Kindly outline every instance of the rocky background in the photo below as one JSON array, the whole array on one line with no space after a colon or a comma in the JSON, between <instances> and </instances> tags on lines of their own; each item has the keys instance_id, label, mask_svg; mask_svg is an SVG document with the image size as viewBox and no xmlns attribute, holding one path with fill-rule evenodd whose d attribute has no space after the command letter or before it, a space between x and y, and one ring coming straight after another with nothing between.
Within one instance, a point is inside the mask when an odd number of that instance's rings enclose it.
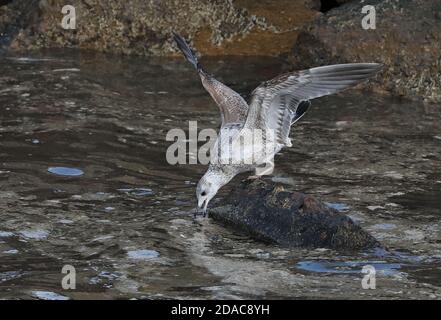
<instances>
[{"instance_id":1,"label":"rocky background","mask_svg":"<svg viewBox=\"0 0 441 320\"><path fill-rule=\"evenodd\" d=\"M310 24L306 25L297 39L290 57L293 64L299 67L305 67L331 63L365 61L371 61L382 62L385 66L384 73L373 83L373 87L399 95L415 99L422 99L427 102L441 102L441 0L430 1L422 0L371 0L367 1L351 1L320 16ZM367 4L374 6L376 11L376 30L364 30L361 26L361 20L363 16L360 9Z\"/></svg>"},{"instance_id":2,"label":"rocky background","mask_svg":"<svg viewBox=\"0 0 441 320\"><path fill-rule=\"evenodd\" d=\"M57 47L71 47L123 54L148 55L178 55L170 36L171 32L175 31L185 36L202 55L242 55L279 56L290 62L292 69L303 68L331 63L348 62L381 62L386 65L383 74L370 84L370 88L409 98L435 103L441 103L441 0L372 0L368 1L350 0L181 0L76 0L72 1L58 0L0 0L0 47L12 50L27 50ZM76 7L76 30L66 30L61 27L62 14L61 9L66 3ZM363 5L374 5L376 12L376 30L364 30L361 25Z\"/></svg>"},{"instance_id":3,"label":"rocky background","mask_svg":"<svg viewBox=\"0 0 441 320\"><path fill-rule=\"evenodd\" d=\"M180 33L193 42L202 55L278 55L289 52L303 25L319 16L320 0L283 0L279 1L227 0L112 0L108 1L98 0L39 0L33 8L36 19L21 31L12 44L12 48L75 47L126 54L151 55L164 55L177 54L170 35L173 30ZM68 3L76 8L76 30L65 30L60 26L63 15L60 9ZM1 8L1 15L6 16L21 10L29 10L25 1L13 0L10 4Z\"/></svg>"}]
</instances>

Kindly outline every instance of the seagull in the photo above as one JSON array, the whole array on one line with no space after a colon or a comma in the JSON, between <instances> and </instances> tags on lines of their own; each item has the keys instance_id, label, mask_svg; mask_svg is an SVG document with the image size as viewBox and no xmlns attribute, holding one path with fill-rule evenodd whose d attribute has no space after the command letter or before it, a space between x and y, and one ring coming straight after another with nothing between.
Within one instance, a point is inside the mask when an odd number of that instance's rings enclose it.
<instances>
[{"instance_id":1,"label":"seagull","mask_svg":"<svg viewBox=\"0 0 441 320\"><path fill-rule=\"evenodd\" d=\"M289 137L291 126L303 117L311 105L310 100L316 98L336 93L353 86L371 77L381 69L382 65L377 63L353 63L322 66L300 71L286 73L260 84L251 94L249 104L236 92L216 79L204 70L198 60L196 55L182 37L174 32L173 37L177 45L184 55L197 71L203 86L211 96L219 108L222 120L218 135L210 154L210 163L207 171L199 181L196 190L198 209L206 215L208 203L217 193L219 189L228 183L237 175L243 172L254 171L253 178L271 174L274 168L274 157L282 148L293 146ZM260 135L260 139L254 138Z\"/></svg>"}]
</instances>

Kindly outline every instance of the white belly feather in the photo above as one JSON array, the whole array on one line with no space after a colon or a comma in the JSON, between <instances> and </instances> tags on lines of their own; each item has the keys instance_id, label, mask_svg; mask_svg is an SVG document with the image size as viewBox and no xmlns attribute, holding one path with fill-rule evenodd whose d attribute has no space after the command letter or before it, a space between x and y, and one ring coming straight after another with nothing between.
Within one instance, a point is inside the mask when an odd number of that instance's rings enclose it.
<instances>
[{"instance_id":1,"label":"white belly feather","mask_svg":"<svg viewBox=\"0 0 441 320\"><path fill-rule=\"evenodd\" d=\"M260 130L246 130L224 127L220 131L211 153L211 164L218 164L245 165L254 167L265 163L281 150L283 146L275 141L277 141L272 131L268 130L264 131Z\"/></svg>"}]
</instances>

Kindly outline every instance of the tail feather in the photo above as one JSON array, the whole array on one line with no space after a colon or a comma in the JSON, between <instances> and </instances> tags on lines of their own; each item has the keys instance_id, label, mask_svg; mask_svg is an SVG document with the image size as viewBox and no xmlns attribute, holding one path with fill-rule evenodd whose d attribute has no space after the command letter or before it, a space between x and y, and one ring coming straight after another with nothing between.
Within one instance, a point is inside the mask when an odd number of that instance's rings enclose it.
<instances>
[{"instance_id":1,"label":"tail feather","mask_svg":"<svg viewBox=\"0 0 441 320\"><path fill-rule=\"evenodd\" d=\"M188 62L189 61L198 71L202 70L202 68L198 61L197 57L196 55L183 38L179 35L175 33L173 33L173 38L181 51L184 55Z\"/></svg>"}]
</instances>

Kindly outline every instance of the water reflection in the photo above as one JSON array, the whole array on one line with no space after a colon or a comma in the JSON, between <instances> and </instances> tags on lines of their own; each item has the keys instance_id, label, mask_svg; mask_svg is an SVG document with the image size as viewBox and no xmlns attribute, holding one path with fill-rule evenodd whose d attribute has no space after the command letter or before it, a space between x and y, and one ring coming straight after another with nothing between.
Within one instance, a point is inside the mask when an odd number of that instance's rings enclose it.
<instances>
[{"instance_id":1,"label":"water reflection","mask_svg":"<svg viewBox=\"0 0 441 320\"><path fill-rule=\"evenodd\" d=\"M321 273L356 274L361 274L364 266L370 266L374 267L377 274L387 276L391 276L397 274L397 270L401 269L401 264L397 263L389 263L382 261L347 261L343 262L325 261L302 261L296 264L296 268L302 270Z\"/></svg>"},{"instance_id":2,"label":"water reflection","mask_svg":"<svg viewBox=\"0 0 441 320\"><path fill-rule=\"evenodd\" d=\"M48 172L58 175L63 176L80 176L84 174L84 172L80 169L76 168L62 167L49 167L48 170Z\"/></svg>"}]
</instances>

